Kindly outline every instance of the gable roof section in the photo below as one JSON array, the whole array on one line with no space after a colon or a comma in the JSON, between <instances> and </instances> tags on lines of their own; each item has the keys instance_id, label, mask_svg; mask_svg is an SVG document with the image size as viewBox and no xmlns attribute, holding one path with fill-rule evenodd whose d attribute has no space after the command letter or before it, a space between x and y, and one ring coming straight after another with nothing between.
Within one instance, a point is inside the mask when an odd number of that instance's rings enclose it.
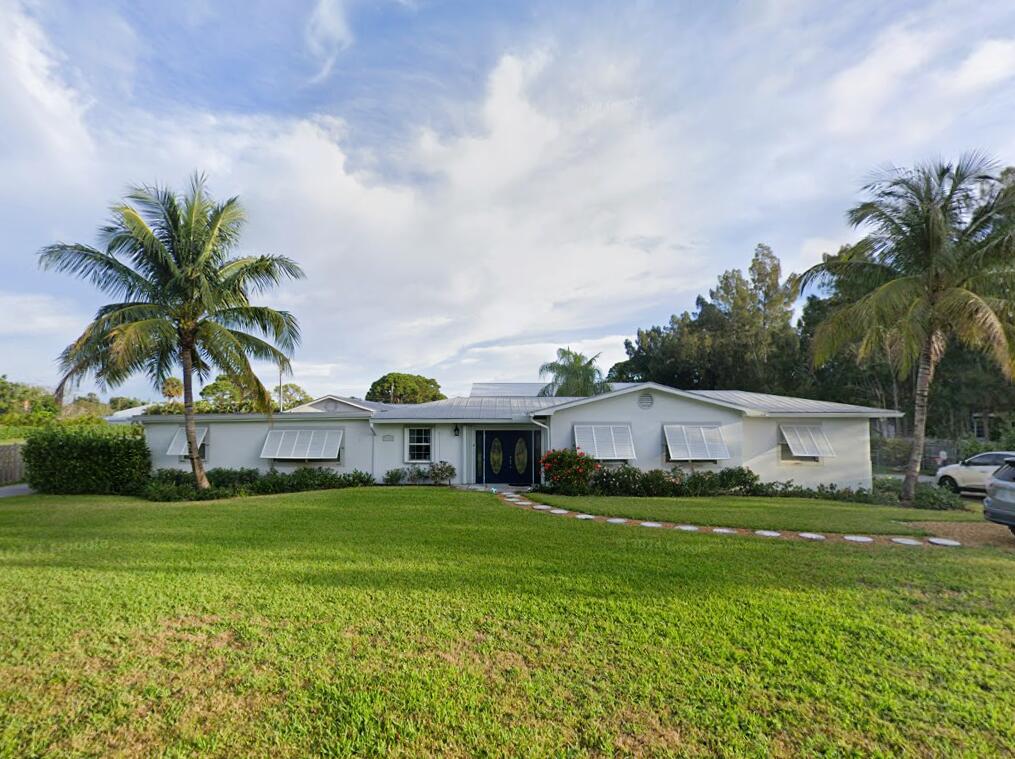
<instances>
[{"instance_id":1,"label":"gable roof section","mask_svg":"<svg viewBox=\"0 0 1015 759\"><path fill-rule=\"evenodd\" d=\"M390 404L376 402L328 394L280 413L298 413L311 412L322 413L327 410L317 405L325 401L333 401L337 404L349 406L351 410L370 413L380 411L391 407Z\"/></svg>"},{"instance_id":2,"label":"gable roof section","mask_svg":"<svg viewBox=\"0 0 1015 759\"><path fill-rule=\"evenodd\" d=\"M741 391L716 391L682 390L655 383L628 383L623 388L599 395L575 399L558 399L563 403L532 412L533 416L550 415L560 410L598 402L603 400L646 390L651 390L741 412L747 416L815 416L838 417L902 417L902 412L885 409Z\"/></svg>"}]
</instances>

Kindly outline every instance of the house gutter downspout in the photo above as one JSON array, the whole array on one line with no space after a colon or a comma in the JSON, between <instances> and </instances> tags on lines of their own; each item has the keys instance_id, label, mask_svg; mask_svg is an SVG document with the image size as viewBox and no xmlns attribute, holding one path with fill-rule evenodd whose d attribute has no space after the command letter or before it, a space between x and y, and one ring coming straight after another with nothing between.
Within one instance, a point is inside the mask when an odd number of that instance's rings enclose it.
<instances>
[{"instance_id":1,"label":"house gutter downspout","mask_svg":"<svg viewBox=\"0 0 1015 759\"><path fill-rule=\"evenodd\" d=\"M549 445L550 443L550 430L549 426L540 422L536 420L534 416L529 416L532 423L540 427L546 431L546 444ZM543 484L543 474L542 467L540 467L539 478L540 476L540 483Z\"/></svg>"}]
</instances>

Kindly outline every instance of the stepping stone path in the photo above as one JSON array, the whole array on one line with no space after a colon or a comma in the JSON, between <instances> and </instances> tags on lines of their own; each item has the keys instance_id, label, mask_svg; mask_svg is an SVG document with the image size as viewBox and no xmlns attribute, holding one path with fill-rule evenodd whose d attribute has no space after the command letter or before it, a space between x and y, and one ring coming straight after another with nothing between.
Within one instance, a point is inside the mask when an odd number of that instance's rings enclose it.
<instances>
[{"instance_id":1,"label":"stepping stone path","mask_svg":"<svg viewBox=\"0 0 1015 759\"><path fill-rule=\"evenodd\" d=\"M577 519L586 521L596 519L595 515L583 513L573 513L568 510L530 501L516 494L502 494L505 501L521 506L530 507L534 510L545 511L555 515L571 515ZM740 534L736 528L720 527L709 528L690 524L677 524L673 528L686 532L698 532L709 529L713 534L730 535ZM618 517L608 517L605 522L611 524L632 524L652 528L662 528L663 523L652 521L641 521ZM875 542L872 536L848 534L840 536L844 541L859 544L870 544ZM926 538L926 543L943 547L958 547L962 545L959 541L947 538ZM889 537L892 543L908 546L921 546L925 543L918 539L907 537ZM800 532L795 534L799 538L810 541L825 541L829 537L824 534L812 532ZM760 529L752 531L755 536L770 538L783 537L781 531Z\"/></svg>"},{"instance_id":2,"label":"stepping stone path","mask_svg":"<svg viewBox=\"0 0 1015 759\"><path fill-rule=\"evenodd\" d=\"M924 544L920 541L912 538L900 537L894 537L890 539L894 543L902 545L911 546L920 546Z\"/></svg>"}]
</instances>

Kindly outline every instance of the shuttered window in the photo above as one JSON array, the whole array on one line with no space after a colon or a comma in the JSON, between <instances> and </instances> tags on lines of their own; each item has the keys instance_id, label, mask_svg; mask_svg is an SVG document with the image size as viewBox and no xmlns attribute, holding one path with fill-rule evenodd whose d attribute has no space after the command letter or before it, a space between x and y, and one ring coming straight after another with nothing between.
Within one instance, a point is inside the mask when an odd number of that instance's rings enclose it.
<instances>
[{"instance_id":1,"label":"shuttered window","mask_svg":"<svg viewBox=\"0 0 1015 759\"><path fill-rule=\"evenodd\" d=\"M574 429L575 447L593 458L603 460L631 460L636 458L630 425L575 425Z\"/></svg>"},{"instance_id":2,"label":"shuttered window","mask_svg":"<svg viewBox=\"0 0 1015 759\"><path fill-rule=\"evenodd\" d=\"M335 460L339 458L343 434L343 430L288 429L290 430L269 430L259 458L279 460Z\"/></svg>"},{"instance_id":3,"label":"shuttered window","mask_svg":"<svg viewBox=\"0 0 1015 759\"><path fill-rule=\"evenodd\" d=\"M730 459L730 454L722 434L721 428L717 425L663 425L669 460L674 461L717 461Z\"/></svg>"},{"instance_id":4,"label":"shuttered window","mask_svg":"<svg viewBox=\"0 0 1015 759\"><path fill-rule=\"evenodd\" d=\"M188 456L189 454L185 427L182 426L177 428L176 432L167 450L166 455L173 456ZM196 427L196 443L199 449L202 447L208 432L208 427Z\"/></svg>"},{"instance_id":5,"label":"shuttered window","mask_svg":"<svg viewBox=\"0 0 1015 759\"><path fill-rule=\"evenodd\" d=\"M832 457L836 455L827 437L820 426L814 425L780 425L780 432L783 442L789 449L793 457L813 458Z\"/></svg>"}]
</instances>

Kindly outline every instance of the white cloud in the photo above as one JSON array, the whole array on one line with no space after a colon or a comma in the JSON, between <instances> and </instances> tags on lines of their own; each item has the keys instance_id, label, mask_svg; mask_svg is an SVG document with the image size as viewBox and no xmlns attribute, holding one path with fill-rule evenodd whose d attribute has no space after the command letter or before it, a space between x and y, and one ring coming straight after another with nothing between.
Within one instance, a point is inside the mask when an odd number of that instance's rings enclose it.
<instances>
[{"instance_id":1,"label":"white cloud","mask_svg":"<svg viewBox=\"0 0 1015 759\"><path fill-rule=\"evenodd\" d=\"M307 24L305 36L308 49L320 66L318 71L311 81L318 82L327 78L330 73L339 54L353 43L354 37L348 23L345 6L342 0L317 0L316 4Z\"/></svg>"},{"instance_id":2,"label":"white cloud","mask_svg":"<svg viewBox=\"0 0 1015 759\"><path fill-rule=\"evenodd\" d=\"M861 61L838 74L830 86L830 106L828 116L828 126L831 132L840 135L852 134L870 129L872 122L883 117L882 111L897 97L905 97L907 80L935 55L943 39L942 35L934 30L909 28L896 26L879 35L867 55Z\"/></svg>"},{"instance_id":3,"label":"white cloud","mask_svg":"<svg viewBox=\"0 0 1015 759\"><path fill-rule=\"evenodd\" d=\"M85 323L81 314L75 313L73 304L65 300L45 294L31 293L13 293L0 291L0 313L5 316L0 321L0 338L26 338L80 333Z\"/></svg>"},{"instance_id":4,"label":"white cloud","mask_svg":"<svg viewBox=\"0 0 1015 759\"><path fill-rule=\"evenodd\" d=\"M951 91L962 94L975 92L989 86L995 85L1015 75L1015 39L991 39L979 43L962 62L958 69L946 78L946 85Z\"/></svg>"}]
</instances>

